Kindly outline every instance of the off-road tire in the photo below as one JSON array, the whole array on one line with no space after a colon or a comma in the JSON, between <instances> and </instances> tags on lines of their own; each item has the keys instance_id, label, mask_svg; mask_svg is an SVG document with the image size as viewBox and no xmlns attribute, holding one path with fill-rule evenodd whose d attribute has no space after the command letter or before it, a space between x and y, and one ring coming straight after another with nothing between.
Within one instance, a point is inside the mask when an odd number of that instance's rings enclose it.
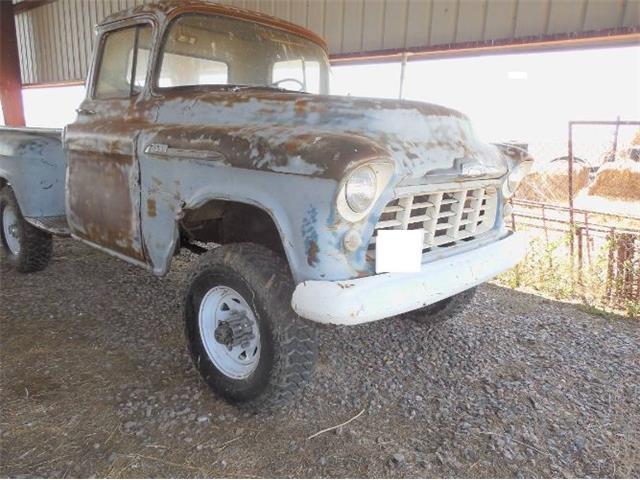
<instances>
[{"instance_id":1,"label":"off-road tire","mask_svg":"<svg viewBox=\"0 0 640 480\"><path fill-rule=\"evenodd\" d=\"M0 222L4 214L5 207L11 206L18 217L17 225L20 245L20 252L16 255L10 250L5 239L4 229L0 226L0 240L4 254L12 268L22 273L29 273L43 270L48 264L52 256L53 244L51 235L37 228L25 221L14 195L10 187L6 186L0 190Z\"/></svg>"},{"instance_id":2,"label":"off-road tire","mask_svg":"<svg viewBox=\"0 0 640 480\"><path fill-rule=\"evenodd\" d=\"M470 289L442 300L426 307L403 314L402 317L426 326L433 326L441 323L463 312L468 306L474 298L476 291L476 287Z\"/></svg>"},{"instance_id":3,"label":"off-road tire","mask_svg":"<svg viewBox=\"0 0 640 480\"><path fill-rule=\"evenodd\" d=\"M317 354L317 329L313 324L299 317L291 308L291 297L294 287L287 265L283 259L266 247L248 243L221 246L202 255L194 266L188 279L184 300L184 312L185 330L190 353L195 366L204 380L212 390L230 402L253 410L272 408L290 402L310 378L314 367ZM220 284L232 288L241 294L251 306L260 330L261 353L257 366L248 378L239 380L228 377L216 368L206 352L200 334L198 316L200 305L207 291Z\"/></svg>"}]
</instances>

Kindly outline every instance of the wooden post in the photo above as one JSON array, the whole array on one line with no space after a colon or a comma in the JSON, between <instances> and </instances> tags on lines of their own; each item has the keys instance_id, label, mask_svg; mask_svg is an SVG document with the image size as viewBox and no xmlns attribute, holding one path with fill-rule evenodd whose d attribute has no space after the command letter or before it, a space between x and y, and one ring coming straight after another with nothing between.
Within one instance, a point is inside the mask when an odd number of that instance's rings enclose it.
<instances>
[{"instance_id":1,"label":"wooden post","mask_svg":"<svg viewBox=\"0 0 640 480\"><path fill-rule=\"evenodd\" d=\"M615 229L611 227L610 233L608 237L608 253L607 276L605 286L605 295L607 303L611 304L612 298L612 286L614 274L615 245Z\"/></svg>"},{"instance_id":2,"label":"wooden post","mask_svg":"<svg viewBox=\"0 0 640 480\"><path fill-rule=\"evenodd\" d=\"M619 134L620 122L620 118L618 115L617 120L617 122L615 126L615 130L613 143L611 160L609 161L614 162L616 159L617 151Z\"/></svg>"},{"instance_id":3,"label":"wooden post","mask_svg":"<svg viewBox=\"0 0 640 480\"><path fill-rule=\"evenodd\" d=\"M14 9L12 1L0 1L0 98L5 124L9 126L25 126L24 113L22 99L22 85L17 41L14 14Z\"/></svg>"},{"instance_id":4,"label":"wooden post","mask_svg":"<svg viewBox=\"0 0 640 480\"><path fill-rule=\"evenodd\" d=\"M573 163L574 165L572 134L573 123L569 121L568 128L568 193L569 215L569 225L570 223L569 231L570 265L571 287L573 294L575 277L574 274L574 260L575 224L574 215L573 192Z\"/></svg>"},{"instance_id":5,"label":"wooden post","mask_svg":"<svg viewBox=\"0 0 640 480\"><path fill-rule=\"evenodd\" d=\"M639 299L640 299L640 257L634 264L635 271L636 277L636 291L634 297L632 294L632 298ZM640 235L636 235L635 240L636 241L640 244ZM636 251L640 250L640 249L636 250Z\"/></svg>"},{"instance_id":6,"label":"wooden post","mask_svg":"<svg viewBox=\"0 0 640 480\"><path fill-rule=\"evenodd\" d=\"M589 232L589 226L588 213L586 210L584 213L585 237L587 253L587 258L588 266L590 267L592 263L591 259L592 239Z\"/></svg>"},{"instance_id":7,"label":"wooden post","mask_svg":"<svg viewBox=\"0 0 640 480\"><path fill-rule=\"evenodd\" d=\"M547 248L549 244L549 242L548 231L547 226L545 210L545 204L542 204L541 208L543 225L543 229L545 237L545 242Z\"/></svg>"},{"instance_id":8,"label":"wooden post","mask_svg":"<svg viewBox=\"0 0 640 480\"><path fill-rule=\"evenodd\" d=\"M576 229L578 245L578 285L580 296L582 297L584 296L583 273L583 243L582 226L577 226Z\"/></svg>"},{"instance_id":9,"label":"wooden post","mask_svg":"<svg viewBox=\"0 0 640 480\"><path fill-rule=\"evenodd\" d=\"M632 234L625 234L620 235L618 247L618 261L619 283L619 300L633 300L633 262L635 253L634 250L634 238Z\"/></svg>"}]
</instances>

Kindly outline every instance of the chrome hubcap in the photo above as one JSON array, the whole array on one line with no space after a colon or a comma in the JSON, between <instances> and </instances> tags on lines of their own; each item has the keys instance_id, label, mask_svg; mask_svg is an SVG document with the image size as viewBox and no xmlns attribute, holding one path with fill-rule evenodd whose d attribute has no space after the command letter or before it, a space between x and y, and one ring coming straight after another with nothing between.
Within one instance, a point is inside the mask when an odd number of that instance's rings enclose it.
<instances>
[{"instance_id":1,"label":"chrome hubcap","mask_svg":"<svg viewBox=\"0 0 640 480\"><path fill-rule=\"evenodd\" d=\"M226 376L235 379L244 379L251 375L258 365L260 354L260 334L255 314L246 301L239 293L230 287L222 286L216 286L208 291L201 303L199 311L199 329L202 342L210 359L217 369Z\"/></svg>"},{"instance_id":2,"label":"chrome hubcap","mask_svg":"<svg viewBox=\"0 0 640 480\"><path fill-rule=\"evenodd\" d=\"M3 215L2 219L3 227L3 232L6 243L9 249L13 255L18 255L20 252L20 243L18 221L18 217L16 211L12 206L6 205L3 210Z\"/></svg>"}]
</instances>

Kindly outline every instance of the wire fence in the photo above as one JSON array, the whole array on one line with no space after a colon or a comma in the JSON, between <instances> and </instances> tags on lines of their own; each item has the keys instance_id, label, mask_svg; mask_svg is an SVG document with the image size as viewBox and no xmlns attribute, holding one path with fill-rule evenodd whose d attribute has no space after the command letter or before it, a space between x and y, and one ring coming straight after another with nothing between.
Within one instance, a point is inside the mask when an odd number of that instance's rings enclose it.
<instances>
[{"instance_id":1,"label":"wire fence","mask_svg":"<svg viewBox=\"0 0 640 480\"><path fill-rule=\"evenodd\" d=\"M563 165L556 169L555 183L551 186L538 184L554 175L528 178L532 187L524 192L537 194L512 198L509 222L514 230L526 229L536 234L530 254L505 280L513 286L531 287L560 298L577 299L587 304L625 312L632 317L640 316L640 202L631 197L612 201L605 198L598 202L600 209L576 208L576 164L581 162L575 154L574 128L613 128L615 133L612 143L599 157L601 161L588 164L588 178L579 179L580 188L592 185L601 166L620 158L637 162L627 140L631 135L627 134L621 142L620 129L638 129L640 122L569 122L569 139ZM612 186L611 190L628 188L632 195L640 193L635 191L635 184ZM618 183L633 182L631 174L623 173ZM555 196L542 191L547 186L551 192L563 191ZM581 197L586 199L587 187ZM582 202L589 206L594 202Z\"/></svg>"},{"instance_id":2,"label":"wire fence","mask_svg":"<svg viewBox=\"0 0 640 480\"><path fill-rule=\"evenodd\" d=\"M532 253L534 268L556 269L555 274L565 272L564 278L559 278L560 283L566 281L571 296L585 300L592 300L599 304L620 310L635 308L634 304L640 303L640 218L606 214L573 208L573 226L570 219L570 210L567 206L513 199L509 201L512 207L509 223L514 230L528 230L538 234L533 247L542 251ZM534 260L542 254L550 258L546 261Z\"/></svg>"},{"instance_id":3,"label":"wire fence","mask_svg":"<svg viewBox=\"0 0 640 480\"><path fill-rule=\"evenodd\" d=\"M557 203L569 205L572 201L577 208L594 209L600 208L613 213L618 208L626 208L623 204L613 205L611 201L602 206L602 197L596 202L590 197L591 193L610 189L610 183L603 175L600 182L595 181L602 168L631 161L638 161L640 154L640 122L630 121L596 122L571 122L568 130L570 142L565 138L564 142L559 139L542 141L537 138L523 145L536 161L530 175L524 180L516 194L517 198L548 203ZM627 204L628 214L631 207ZM569 169L569 162L573 167Z\"/></svg>"}]
</instances>

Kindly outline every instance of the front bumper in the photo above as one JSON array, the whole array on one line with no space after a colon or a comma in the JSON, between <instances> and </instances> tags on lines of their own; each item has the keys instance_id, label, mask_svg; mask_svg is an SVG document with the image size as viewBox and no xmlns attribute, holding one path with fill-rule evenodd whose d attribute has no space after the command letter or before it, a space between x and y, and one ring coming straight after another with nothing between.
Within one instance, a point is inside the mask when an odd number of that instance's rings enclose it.
<instances>
[{"instance_id":1,"label":"front bumper","mask_svg":"<svg viewBox=\"0 0 640 480\"><path fill-rule=\"evenodd\" d=\"M301 317L322 323L330 324L353 325L383 319L432 304L480 284L513 267L525 256L529 240L525 233L512 233L501 239L485 246L439 260L424 264L420 273L388 273L350 280L340 281L304 281L297 286L292 297L292 307Z\"/></svg>"}]
</instances>

